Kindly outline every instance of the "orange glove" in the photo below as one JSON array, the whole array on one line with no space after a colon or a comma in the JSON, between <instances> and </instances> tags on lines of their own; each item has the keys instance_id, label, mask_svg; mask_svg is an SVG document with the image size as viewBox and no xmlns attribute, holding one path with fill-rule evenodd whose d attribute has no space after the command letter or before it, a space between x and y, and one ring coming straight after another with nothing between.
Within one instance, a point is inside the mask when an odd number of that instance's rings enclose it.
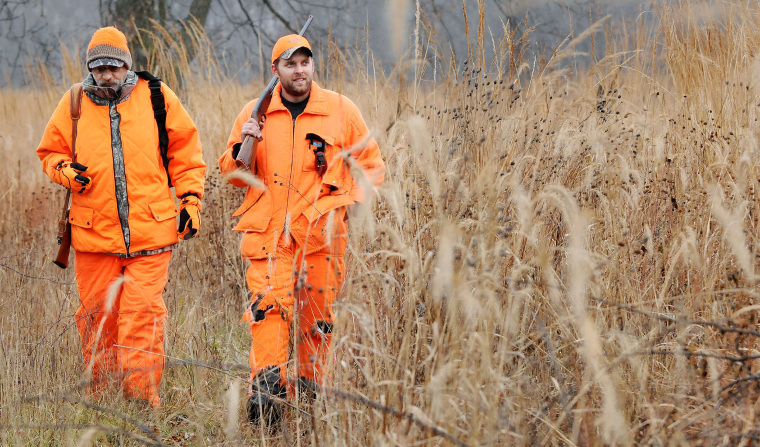
<instances>
[{"instance_id":1,"label":"orange glove","mask_svg":"<svg viewBox=\"0 0 760 447\"><path fill-rule=\"evenodd\" d=\"M178 233L183 240L187 240L193 238L200 229L201 221L200 217L201 205L200 199L196 196L192 194L188 194L183 197L180 204L180 219Z\"/></svg>"},{"instance_id":2,"label":"orange glove","mask_svg":"<svg viewBox=\"0 0 760 447\"><path fill-rule=\"evenodd\" d=\"M54 176L55 176L54 181L55 181L73 192L83 193L89 189L92 185L90 178L81 174L88 169L88 167L76 162L62 161L55 167Z\"/></svg>"}]
</instances>

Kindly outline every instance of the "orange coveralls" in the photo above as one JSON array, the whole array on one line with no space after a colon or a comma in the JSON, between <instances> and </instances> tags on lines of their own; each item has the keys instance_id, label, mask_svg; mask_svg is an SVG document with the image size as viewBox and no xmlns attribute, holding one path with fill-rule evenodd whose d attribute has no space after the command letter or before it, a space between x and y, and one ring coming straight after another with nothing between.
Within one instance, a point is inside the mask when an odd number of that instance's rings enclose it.
<instances>
[{"instance_id":1,"label":"orange coveralls","mask_svg":"<svg viewBox=\"0 0 760 447\"><path fill-rule=\"evenodd\" d=\"M76 160L89 168L84 174L91 178L92 188L82 194L73 193L69 221L72 227L72 246L75 251L75 272L81 305L76 313L76 322L81 338L85 365L92 370L92 391L97 395L108 378L123 379L124 395L149 401L155 406L159 405L158 391L164 367L163 348L166 309L162 296L172 249L178 242L176 217L179 211L167 182L167 174L160 155L159 138L147 81L128 75L124 88L133 90L113 102L86 92L83 96L76 148ZM196 127L174 92L162 84L167 115L169 171L177 198L191 192L202 198L206 165L203 161L201 145ZM37 151L45 172L52 177L58 162L71 160L71 137L70 96L68 92L62 98L47 125ZM111 292L110 287L122 274L124 279ZM91 74L84 83L92 82Z\"/></svg>"},{"instance_id":2,"label":"orange coveralls","mask_svg":"<svg viewBox=\"0 0 760 447\"><path fill-rule=\"evenodd\" d=\"M253 341L250 354L251 378L266 368L277 366L284 383L286 376L291 324L296 317L298 332L294 339L298 358L298 376L321 383L334 320L332 305L344 278L344 258L347 236L346 206L371 199L372 193L349 173L349 166L343 156L350 157L373 188L383 181L385 169L377 144L371 136L359 110L348 98L313 84L305 111L294 120L280 98L281 86L275 87L262 130L262 141L258 143L254 172L265 185L265 189L250 187L239 179L231 178L229 182L238 187L248 187L244 202L233 215L241 217L234 230L243 232L241 252L250 262L246 275L247 283L252 293L252 303L243 317L249 322ZM225 175L237 169L232 156L233 147L241 142L241 127L251 116L256 101L252 101L242 109L230 133L226 151L219 160L220 171ZM323 176L319 174L308 134L315 134L326 142L325 156L327 168Z\"/></svg>"}]
</instances>

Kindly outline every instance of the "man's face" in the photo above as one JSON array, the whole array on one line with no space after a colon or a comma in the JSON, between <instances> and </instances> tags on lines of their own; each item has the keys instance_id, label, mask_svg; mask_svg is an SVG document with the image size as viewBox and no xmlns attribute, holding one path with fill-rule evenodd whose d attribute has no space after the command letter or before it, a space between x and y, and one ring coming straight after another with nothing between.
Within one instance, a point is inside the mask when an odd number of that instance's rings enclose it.
<instances>
[{"instance_id":1,"label":"man's face","mask_svg":"<svg viewBox=\"0 0 760 447\"><path fill-rule=\"evenodd\" d=\"M314 72L313 59L305 50L299 49L288 60L278 59L272 66L272 73L277 76L282 86L282 96L287 100L293 102L299 102L307 98L310 92Z\"/></svg>"},{"instance_id":2,"label":"man's face","mask_svg":"<svg viewBox=\"0 0 760 447\"><path fill-rule=\"evenodd\" d=\"M102 65L91 69L91 71L98 86L101 87L110 87L117 91L122 87L127 75L127 70L125 66L117 67L106 65Z\"/></svg>"}]
</instances>

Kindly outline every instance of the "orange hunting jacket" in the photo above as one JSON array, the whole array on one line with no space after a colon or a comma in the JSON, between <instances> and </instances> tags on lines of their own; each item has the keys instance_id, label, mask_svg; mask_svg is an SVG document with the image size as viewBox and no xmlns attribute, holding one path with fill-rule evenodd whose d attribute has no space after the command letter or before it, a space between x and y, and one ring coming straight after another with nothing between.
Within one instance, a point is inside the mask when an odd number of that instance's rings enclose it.
<instances>
[{"instance_id":1,"label":"orange hunting jacket","mask_svg":"<svg viewBox=\"0 0 760 447\"><path fill-rule=\"evenodd\" d=\"M129 256L163 249L178 242L176 217L179 211L167 182L167 174L160 155L158 130L153 111L147 81L139 79L129 95L118 100L109 102L100 98L91 99L90 93L83 94L76 149L76 161L88 167L85 175L91 178L92 187L83 194L73 193L69 221L72 227L72 245L76 251L115 254ZM191 192L202 198L206 165L203 161L201 145L196 127L174 92L162 83L167 115L166 124L169 140L169 171L177 198ZM47 125L37 151L45 172L52 178L56 165L62 160L71 160L71 139L70 94L66 93L59 103Z\"/></svg>"},{"instance_id":2,"label":"orange hunting jacket","mask_svg":"<svg viewBox=\"0 0 760 447\"><path fill-rule=\"evenodd\" d=\"M239 187L248 187L244 202L232 215L241 217L234 230L244 232L241 250L244 258L259 259L273 256L281 234L287 229L297 243L305 246L307 255L326 246L330 239L328 233L345 224L346 206L368 200L384 178L385 167L377 144L371 136L358 108L346 97L312 83L310 96L305 111L293 122L289 111L283 104L281 98L281 85L277 85L273 93L262 131L262 141L258 143L255 165L255 175L265 184L265 189L250 187L241 179L231 178L228 182ZM241 127L250 117L256 101L248 102L239 114L230 133L226 151L218 161L222 174L229 174L237 169L232 156L233 147L241 143ZM326 143L327 170L321 178L316 168L316 158L309 146L308 133L322 137ZM354 175L348 170L353 164Z\"/></svg>"}]
</instances>

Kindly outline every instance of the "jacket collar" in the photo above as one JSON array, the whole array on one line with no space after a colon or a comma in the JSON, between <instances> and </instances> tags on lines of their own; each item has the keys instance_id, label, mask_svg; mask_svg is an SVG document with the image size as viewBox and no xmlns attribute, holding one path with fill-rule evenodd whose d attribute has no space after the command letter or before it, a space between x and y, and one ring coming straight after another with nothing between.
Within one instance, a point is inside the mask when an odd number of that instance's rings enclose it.
<instances>
[{"instance_id":1,"label":"jacket collar","mask_svg":"<svg viewBox=\"0 0 760 447\"><path fill-rule=\"evenodd\" d=\"M102 88L98 87L93 75L90 72L83 81L83 89L89 98L97 105L109 105L113 101L118 104L128 99L131 93L137 84L138 78L136 74L132 71L128 71L124 83L120 89L118 98L109 99L106 95Z\"/></svg>"},{"instance_id":2,"label":"jacket collar","mask_svg":"<svg viewBox=\"0 0 760 447\"><path fill-rule=\"evenodd\" d=\"M327 96L324 90L319 87L316 82L312 81L311 92L305 109L304 110L303 114L328 115L328 107ZM273 91L271 100L268 112L278 111L280 110L287 111L287 109L282 102L281 95L281 85L279 82Z\"/></svg>"}]
</instances>

